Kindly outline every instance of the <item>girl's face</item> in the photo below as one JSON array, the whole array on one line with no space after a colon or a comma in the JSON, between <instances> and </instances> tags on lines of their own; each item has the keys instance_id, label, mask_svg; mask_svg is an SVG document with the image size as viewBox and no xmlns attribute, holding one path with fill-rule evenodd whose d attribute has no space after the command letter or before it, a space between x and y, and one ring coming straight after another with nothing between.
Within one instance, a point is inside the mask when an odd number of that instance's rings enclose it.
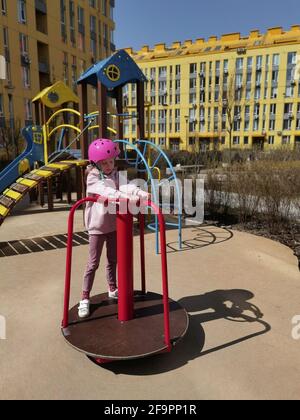
<instances>
[{"instance_id":1,"label":"girl's face","mask_svg":"<svg viewBox=\"0 0 300 420\"><path fill-rule=\"evenodd\" d=\"M113 159L106 159L108 160L101 161L100 164L101 169L105 175L110 175L113 171L115 167L115 160Z\"/></svg>"}]
</instances>

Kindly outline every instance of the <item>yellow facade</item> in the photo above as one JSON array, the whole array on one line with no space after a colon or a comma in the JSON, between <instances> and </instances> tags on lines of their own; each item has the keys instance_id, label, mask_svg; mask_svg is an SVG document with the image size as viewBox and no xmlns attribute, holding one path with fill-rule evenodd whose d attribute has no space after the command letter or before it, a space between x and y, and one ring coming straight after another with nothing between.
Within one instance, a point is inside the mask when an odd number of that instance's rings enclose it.
<instances>
[{"instance_id":1,"label":"yellow facade","mask_svg":"<svg viewBox=\"0 0 300 420\"><path fill-rule=\"evenodd\" d=\"M115 26L113 19L114 0L1 0L0 21L0 55L5 56L7 65L7 80L0 80L0 124L10 124L12 120L20 120L22 126L31 122L34 117L31 101L40 91L60 80L76 91L76 86L75 82L82 72L96 62L111 55L115 49L113 42L113 33ZM91 89L89 103L94 106L97 98Z\"/></svg>"},{"instance_id":2,"label":"yellow facade","mask_svg":"<svg viewBox=\"0 0 300 420\"><path fill-rule=\"evenodd\" d=\"M149 82L146 89L145 101L149 103L150 125L150 138L158 144L168 149L179 150L200 150L229 148L231 143L232 147L243 148L259 147L268 150L279 146L293 147L300 146L300 26L296 25L286 32L280 27L269 29L264 35L255 29L245 38L238 33L222 35L220 39L213 35L208 40L200 39L194 41L176 42L168 48L165 44L158 44L152 49L146 46L139 51L127 50L148 77ZM125 122L125 137L132 139L136 138L135 120ZM135 105L135 93L130 90L124 92L125 100L129 108ZM230 136L227 130L231 121L233 128ZM235 98L229 101L232 94Z\"/></svg>"}]
</instances>

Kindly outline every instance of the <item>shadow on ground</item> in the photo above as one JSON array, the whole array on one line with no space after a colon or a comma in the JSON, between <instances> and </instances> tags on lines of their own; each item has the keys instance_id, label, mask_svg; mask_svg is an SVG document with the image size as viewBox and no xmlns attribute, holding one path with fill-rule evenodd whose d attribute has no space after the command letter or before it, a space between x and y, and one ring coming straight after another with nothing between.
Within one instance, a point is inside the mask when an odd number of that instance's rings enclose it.
<instances>
[{"instance_id":1,"label":"shadow on ground","mask_svg":"<svg viewBox=\"0 0 300 420\"><path fill-rule=\"evenodd\" d=\"M222 243L231 240L234 236L233 232L225 228L217 228L215 233L211 230L207 230L215 226L206 226L204 227L200 226L192 230L192 232L195 236L193 238L189 239L183 241L182 249L179 249L178 242L172 242L167 244L167 252L169 253L182 252L201 248Z\"/></svg>"},{"instance_id":2,"label":"shadow on ground","mask_svg":"<svg viewBox=\"0 0 300 420\"><path fill-rule=\"evenodd\" d=\"M203 295L184 297L179 302L189 313L190 321L189 328L186 336L176 346L170 354L163 354L151 358L136 360L125 362L116 362L100 366L116 374L137 375L154 375L178 369L193 360L207 355L239 344L245 341L250 340L267 333L271 330L271 326L263 320L263 314L259 308L249 301L255 297L252 292L245 290L216 290ZM241 323L249 323L257 325L257 331L251 334L240 337L232 341L221 343L217 346L203 351L206 339L205 332L202 324L220 319L225 319L230 322Z\"/></svg>"}]
</instances>

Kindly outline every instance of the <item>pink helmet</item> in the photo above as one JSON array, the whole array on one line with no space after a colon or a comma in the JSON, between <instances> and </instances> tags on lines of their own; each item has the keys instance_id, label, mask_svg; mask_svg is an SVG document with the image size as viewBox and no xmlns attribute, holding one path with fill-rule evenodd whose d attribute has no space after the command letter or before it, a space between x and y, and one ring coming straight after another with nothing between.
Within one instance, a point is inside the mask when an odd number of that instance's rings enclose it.
<instances>
[{"instance_id":1,"label":"pink helmet","mask_svg":"<svg viewBox=\"0 0 300 420\"><path fill-rule=\"evenodd\" d=\"M89 153L89 160L96 163L100 161L103 161L109 159L118 157L120 153L120 150L118 144L113 142L112 140L104 139L97 139L90 145L88 155Z\"/></svg>"}]
</instances>

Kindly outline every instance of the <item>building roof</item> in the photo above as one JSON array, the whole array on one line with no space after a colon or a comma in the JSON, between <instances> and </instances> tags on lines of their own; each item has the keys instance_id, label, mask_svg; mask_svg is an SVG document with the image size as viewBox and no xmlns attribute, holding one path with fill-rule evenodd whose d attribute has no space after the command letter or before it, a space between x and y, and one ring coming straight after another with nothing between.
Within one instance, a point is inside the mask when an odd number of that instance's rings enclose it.
<instances>
[{"instance_id":1,"label":"building roof","mask_svg":"<svg viewBox=\"0 0 300 420\"><path fill-rule=\"evenodd\" d=\"M33 103L39 101L49 108L55 108L59 107L63 104L68 102L72 102L79 103L79 99L75 93L64 83L61 80L52 85L46 88L39 93L32 101Z\"/></svg>"},{"instance_id":2,"label":"building roof","mask_svg":"<svg viewBox=\"0 0 300 420\"><path fill-rule=\"evenodd\" d=\"M77 82L79 84L88 84L96 87L99 81L110 90L113 90L118 87L126 85L128 83L134 83L138 81L147 82L146 78L141 70L130 56L125 50L120 50L110 57L97 63L91 67L81 75Z\"/></svg>"},{"instance_id":3,"label":"building roof","mask_svg":"<svg viewBox=\"0 0 300 420\"><path fill-rule=\"evenodd\" d=\"M293 25L288 31L284 31L282 27L269 28L264 35L257 29L251 31L248 36L243 36L239 33L224 34L219 38L216 36L212 36L207 40L200 38L195 41L187 40L182 43L178 41L174 42L170 47L163 43L157 44L151 49L147 44L138 51L135 51L131 48L127 48L126 50L136 62L140 62L163 59L175 58L197 55L210 55L224 52L250 50L259 49L269 47L274 47L282 45L296 44L300 44L300 25Z\"/></svg>"}]
</instances>

